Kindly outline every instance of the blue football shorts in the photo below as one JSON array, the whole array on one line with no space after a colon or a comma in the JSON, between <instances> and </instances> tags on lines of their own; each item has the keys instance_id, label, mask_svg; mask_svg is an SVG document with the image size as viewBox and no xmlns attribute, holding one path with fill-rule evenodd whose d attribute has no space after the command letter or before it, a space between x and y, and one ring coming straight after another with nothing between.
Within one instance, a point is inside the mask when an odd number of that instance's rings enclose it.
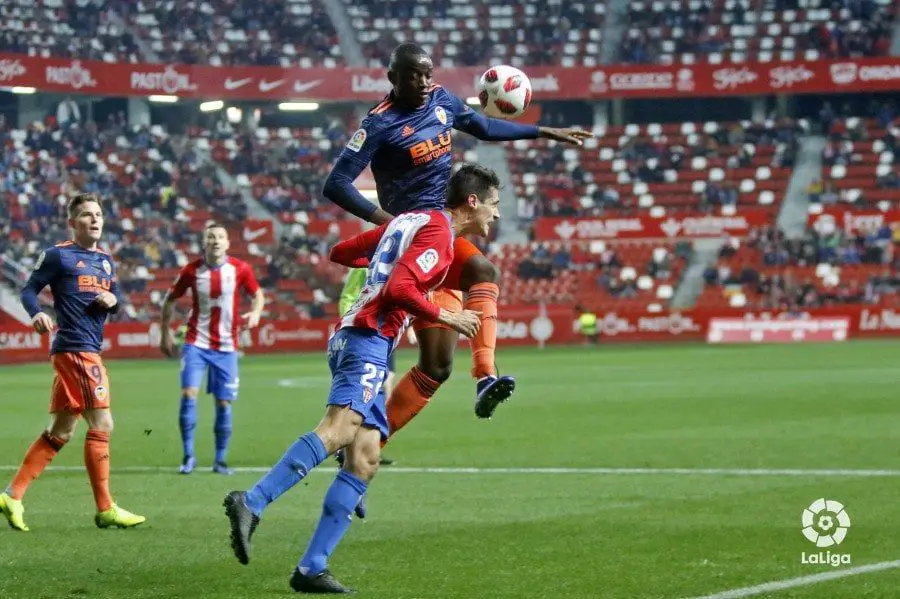
<instances>
[{"instance_id":1,"label":"blue football shorts","mask_svg":"<svg viewBox=\"0 0 900 599\"><path fill-rule=\"evenodd\" d=\"M238 366L238 352L225 352L199 348L190 344L186 344L182 347L181 364L181 388L199 388L204 375L207 374L207 392L219 400L235 401L238 396L239 383Z\"/></svg>"},{"instance_id":2,"label":"blue football shorts","mask_svg":"<svg viewBox=\"0 0 900 599\"><path fill-rule=\"evenodd\" d=\"M382 439L388 439L389 431L386 412L386 400L383 387L388 371L388 360L392 350L392 344L390 340L369 329L355 328L348 328L337 331L329 341L328 350L328 364L333 377L327 405L348 406L363 417L363 426L376 429L381 433Z\"/></svg>"}]
</instances>

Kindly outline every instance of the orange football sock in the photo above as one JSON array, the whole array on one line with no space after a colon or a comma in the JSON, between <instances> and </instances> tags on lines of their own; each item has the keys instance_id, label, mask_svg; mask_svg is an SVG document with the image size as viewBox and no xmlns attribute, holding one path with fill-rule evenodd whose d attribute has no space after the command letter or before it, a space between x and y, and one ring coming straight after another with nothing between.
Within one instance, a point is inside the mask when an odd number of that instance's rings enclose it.
<instances>
[{"instance_id":1,"label":"orange football sock","mask_svg":"<svg viewBox=\"0 0 900 599\"><path fill-rule=\"evenodd\" d=\"M13 499L21 500L30 484L35 480L52 461L65 444L65 441L53 436L48 432L44 432L30 447L9 488L9 494Z\"/></svg>"},{"instance_id":2,"label":"orange football sock","mask_svg":"<svg viewBox=\"0 0 900 599\"><path fill-rule=\"evenodd\" d=\"M84 447L84 459L98 512L106 511L113 505L108 486L110 467L109 444L109 433L92 429L87 432Z\"/></svg>"},{"instance_id":3,"label":"orange football sock","mask_svg":"<svg viewBox=\"0 0 900 599\"><path fill-rule=\"evenodd\" d=\"M408 423L426 406L440 385L421 371L418 366L414 366L396 385L386 404L387 415L390 434L393 435ZM382 447L386 444L387 440L382 440Z\"/></svg>"},{"instance_id":4,"label":"orange football sock","mask_svg":"<svg viewBox=\"0 0 900 599\"><path fill-rule=\"evenodd\" d=\"M475 379L480 379L486 376L496 376L495 357L497 330L497 304L499 297L499 288L497 284L484 282L473 284L468 291L465 303L465 309L481 312L482 323L479 332L470 340L473 364L471 374Z\"/></svg>"}]
</instances>

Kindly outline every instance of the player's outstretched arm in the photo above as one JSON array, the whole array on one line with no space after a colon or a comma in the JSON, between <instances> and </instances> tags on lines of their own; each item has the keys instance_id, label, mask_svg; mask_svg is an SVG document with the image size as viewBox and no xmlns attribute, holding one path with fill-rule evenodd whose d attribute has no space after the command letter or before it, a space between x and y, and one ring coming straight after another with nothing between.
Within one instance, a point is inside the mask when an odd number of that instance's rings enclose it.
<instances>
[{"instance_id":1,"label":"player's outstretched arm","mask_svg":"<svg viewBox=\"0 0 900 599\"><path fill-rule=\"evenodd\" d=\"M476 112L454 95L450 94L450 98L456 117L454 127L484 141L513 141L523 139L545 138L581 146L586 139L594 136L590 133L575 127L561 128L541 127L499 119L491 118Z\"/></svg>"}]
</instances>

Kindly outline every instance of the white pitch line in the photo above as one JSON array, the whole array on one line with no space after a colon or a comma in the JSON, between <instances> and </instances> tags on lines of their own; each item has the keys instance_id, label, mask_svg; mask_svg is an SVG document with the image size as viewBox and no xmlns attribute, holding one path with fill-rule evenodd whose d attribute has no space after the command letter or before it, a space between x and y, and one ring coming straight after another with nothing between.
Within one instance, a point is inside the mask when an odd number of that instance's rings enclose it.
<instances>
[{"instance_id":1,"label":"white pitch line","mask_svg":"<svg viewBox=\"0 0 900 599\"><path fill-rule=\"evenodd\" d=\"M900 568L900 560L894 560L855 567L819 573L795 578L769 582L753 586L729 590L709 595L694 597L689 599L740 599L793 588L802 587L843 578L893 569Z\"/></svg>"},{"instance_id":2,"label":"white pitch line","mask_svg":"<svg viewBox=\"0 0 900 599\"><path fill-rule=\"evenodd\" d=\"M512 468L442 467L405 467L387 466L380 469L378 473L417 474L526 475L651 475L674 476L797 477L900 477L900 470L884 469L759 469L691 468L577 468L555 467ZM126 466L113 468L113 472L128 473L165 473L176 470L175 466ZM269 470L271 466L254 466L234 468L237 473L263 473ZM52 466L47 470L66 472L80 472L85 469L81 466ZM18 465L0 465L0 471L14 471L18 469ZM335 472L335 467L321 467L314 471Z\"/></svg>"}]
</instances>

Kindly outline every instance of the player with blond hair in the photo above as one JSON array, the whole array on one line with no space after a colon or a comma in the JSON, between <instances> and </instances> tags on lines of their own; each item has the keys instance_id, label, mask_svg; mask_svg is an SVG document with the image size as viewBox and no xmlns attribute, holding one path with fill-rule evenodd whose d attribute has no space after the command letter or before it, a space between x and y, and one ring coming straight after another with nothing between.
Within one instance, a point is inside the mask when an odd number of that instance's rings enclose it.
<instances>
[{"instance_id":1,"label":"player with blond hair","mask_svg":"<svg viewBox=\"0 0 900 599\"><path fill-rule=\"evenodd\" d=\"M34 330L40 334L56 333L51 349L51 362L55 373L51 394L51 424L30 447L20 467L7 488L0 496L0 510L14 530L29 531L24 519L23 498L31 483L40 475L72 437L81 416L88 424L84 447L84 460L96 505L95 524L101 528L115 527L128 528L144 523L145 518L118 507L112 499L109 488L110 466L110 435L114 427L110 409L111 390L107 371L100 356L106 318L121 307L115 265L111 255L99 249L98 244L103 232L104 216L100 201L94 194L84 193L71 198L67 208L68 222L74 237L42 252L21 294L21 302L31 317ZM51 288L56 321L40 307L37 295L47 286Z\"/></svg>"}]
</instances>

